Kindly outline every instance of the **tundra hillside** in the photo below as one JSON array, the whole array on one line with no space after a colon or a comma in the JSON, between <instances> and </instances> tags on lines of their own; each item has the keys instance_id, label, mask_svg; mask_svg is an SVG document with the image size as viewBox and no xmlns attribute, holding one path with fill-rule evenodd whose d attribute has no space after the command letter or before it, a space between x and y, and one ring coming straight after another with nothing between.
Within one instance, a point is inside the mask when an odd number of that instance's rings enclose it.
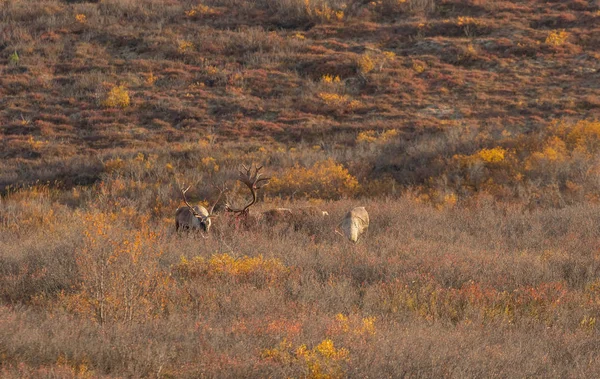
<instances>
[{"instance_id":1,"label":"tundra hillside","mask_svg":"<svg viewBox=\"0 0 600 379\"><path fill-rule=\"evenodd\" d=\"M599 377L600 247L600 5L597 1L359 0L98 0L0 0L0 377L280 377L313 378L370 377ZM270 182L260 188L253 212L312 207L330 214L295 223L248 223L226 211L226 203L241 205L248 201L248 189L237 179L240 166L259 163ZM189 202L215 212L208 232L175 232L175 211L183 205L182 188ZM335 232L346 212L362 205L369 212L369 231L354 245ZM212 210L223 186L229 190Z\"/></svg>"}]
</instances>

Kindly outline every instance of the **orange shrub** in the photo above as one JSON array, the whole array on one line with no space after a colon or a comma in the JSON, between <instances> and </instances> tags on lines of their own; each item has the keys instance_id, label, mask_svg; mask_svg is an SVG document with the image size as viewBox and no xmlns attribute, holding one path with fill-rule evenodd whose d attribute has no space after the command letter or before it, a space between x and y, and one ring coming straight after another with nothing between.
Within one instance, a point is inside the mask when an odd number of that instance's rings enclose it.
<instances>
[{"instance_id":1,"label":"orange shrub","mask_svg":"<svg viewBox=\"0 0 600 379\"><path fill-rule=\"evenodd\" d=\"M301 167L297 165L284 171L281 175L274 177L271 181L268 187L265 187L270 194L282 196L290 196L294 195L298 197L312 198L335 199L352 196L358 192L359 186L357 179L349 173L347 169L330 158L324 161L317 162L310 168Z\"/></svg>"},{"instance_id":2,"label":"orange shrub","mask_svg":"<svg viewBox=\"0 0 600 379\"><path fill-rule=\"evenodd\" d=\"M593 121L583 120L578 122L573 126L564 130L567 132L565 139L571 149L577 151L593 154L600 150L600 121Z\"/></svg>"},{"instance_id":3,"label":"orange shrub","mask_svg":"<svg viewBox=\"0 0 600 379\"><path fill-rule=\"evenodd\" d=\"M350 360L348 349L343 348L336 348L334 342L330 339L325 339L317 345L310 349L304 344L301 345L294 349L292 344L285 339L283 339L278 346L271 349L265 349L262 353L262 357L271 360L281 363L304 366L308 373L305 378L341 378L346 376L342 364Z\"/></svg>"},{"instance_id":4,"label":"orange shrub","mask_svg":"<svg viewBox=\"0 0 600 379\"><path fill-rule=\"evenodd\" d=\"M115 214L95 213L82 216L85 227L83 248L76 253L76 262L80 275L79 286L74 293L61 295L61 304L69 311L81 316L87 317L102 324L109 322L139 322L153 318L161 314L166 303L165 290L170 279L159 270L158 260L162 252L156 249L157 235L149 230L143 221L142 228L135 230L123 230L123 226L119 224L119 216Z\"/></svg>"},{"instance_id":5,"label":"orange shrub","mask_svg":"<svg viewBox=\"0 0 600 379\"><path fill-rule=\"evenodd\" d=\"M245 256L236 258L226 253L221 254L214 254L208 260L198 256L190 260L182 257L179 263L173 267L173 271L181 278L186 280L204 278L226 278L247 279L260 277L266 281L272 283L281 278L289 272L289 269L276 258L266 259L261 255L254 257Z\"/></svg>"}]
</instances>

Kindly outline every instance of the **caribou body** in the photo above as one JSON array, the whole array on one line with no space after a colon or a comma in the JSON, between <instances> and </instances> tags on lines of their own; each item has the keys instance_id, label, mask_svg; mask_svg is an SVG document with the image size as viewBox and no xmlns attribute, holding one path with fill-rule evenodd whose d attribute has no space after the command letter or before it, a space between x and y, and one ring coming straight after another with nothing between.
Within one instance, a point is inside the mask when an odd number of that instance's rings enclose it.
<instances>
[{"instance_id":1,"label":"caribou body","mask_svg":"<svg viewBox=\"0 0 600 379\"><path fill-rule=\"evenodd\" d=\"M369 217L368 213L364 207L356 207L347 212L342 220L339 225L343 231L343 235L349 240L354 243L358 242L362 234L366 232L368 228L369 224Z\"/></svg>"},{"instance_id":2,"label":"caribou body","mask_svg":"<svg viewBox=\"0 0 600 379\"><path fill-rule=\"evenodd\" d=\"M263 167L253 165L249 167L243 165L239 172L238 180L248 188L251 196L243 206L233 206L226 195L225 210L236 218L232 221L234 225L239 225L249 229L263 226L272 227L278 224L286 225L297 231L303 229L313 230L317 232L322 229L322 222L329 213L314 206L309 206L294 208L274 208L264 211L256 211L250 210L258 201L258 191L269 183L270 177L264 177L261 171ZM218 198L210 209L198 205L193 206L186 200L186 193L190 187L185 189L181 188L181 192L185 205L177 209L175 214L176 230L199 230L208 233L211 227L211 218L216 217L213 212L221 196L228 189L223 185ZM366 218L368 227L368 214Z\"/></svg>"},{"instance_id":3,"label":"caribou body","mask_svg":"<svg viewBox=\"0 0 600 379\"><path fill-rule=\"evenodd\" d=\"M271 226L279 224L287 224L293 227L293 229L297 231L306 226L313 226L317 224L321 224L324 218L329 215L328 212L320 210L319 208L312 206L306 206L308 207L290 208L276 208L265 211L261 214L263 220L266 225Z\"/></svg>"},{"instance_id":4,"label":"caribou body","mask_svg":"<svg viewBox=\"0 0 600 379\"><path fill-rule=\"evenodd\" d=\"M192 207L184 206L178 208L175 214L176 230L200 230L206 232L210 230L211 225L210 214L205 207L196 205Z\"/></svg>"}]
</instances>

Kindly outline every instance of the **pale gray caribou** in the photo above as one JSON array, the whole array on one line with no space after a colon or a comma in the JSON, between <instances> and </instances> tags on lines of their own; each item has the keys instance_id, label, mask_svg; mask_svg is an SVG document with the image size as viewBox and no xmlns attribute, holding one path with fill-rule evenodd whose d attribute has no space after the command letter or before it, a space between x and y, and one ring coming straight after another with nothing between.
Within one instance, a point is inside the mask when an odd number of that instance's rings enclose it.
<instances>
[{"instance_id":1,"label":"pale gray caribou","mask_svg":"<svg viewBox=\"0 0 600 379\"><path fill-rule=\"evenodd\" d=\"M364 207L356 207L348 211L340 223L337 225L341 227L344 236L353 243L357 243L363 233L367 231L369 224L369 217L368 213Z\"/></svg>"}]
</instances>

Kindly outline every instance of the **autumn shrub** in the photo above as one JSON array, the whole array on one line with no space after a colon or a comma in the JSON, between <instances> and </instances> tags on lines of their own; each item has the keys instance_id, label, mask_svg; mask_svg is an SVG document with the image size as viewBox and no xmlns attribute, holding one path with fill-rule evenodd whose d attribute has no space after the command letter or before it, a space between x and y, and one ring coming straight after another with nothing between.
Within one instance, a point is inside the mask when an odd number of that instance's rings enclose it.
<instances>
[{"instance_id":1,"label":"autumn shrub","mask_svg":"<svg viewBox=\"0 0 600 379\"><path fill-rule=\"evenodd\" d=\"M569 33L564 30L555 30L550 32L549 32L544 42L549 45L554 46L559 46L564 44L568 38L569 37Z\"/></svg>"},{"instance_id":2,"label":"autumn shrub","mask_svg":"<svg viewBox=\"0 0 600 379\"><path fill-rule=\"evenodd\" d=\"M436 2L433 0L381 0L377 1L373 1L369 3L370 8L375 10L381 17L389 17L390 15L405 14L426 14L434 12L436 8Z\"/></svg>"},{"instance_id":3,"label":"autumn shrub","mask_svg":"<svg viewBox=\"0 0 600 379\"><path fill-rule=\"evenodd\" d=\"M208 259L199 256L189 259L182 257L180 262L173 267L173 271L183 280L191 280L232 279L244 281L250 281L255 283L262 282L273 285L278 281L284 279L290 270L277 259L273 258L268 259L260 255L253 257L244 256L236 258L226 253L222 254L214 254Z\"/></svg>"},{"instance_id":4,"label":"autumn shrub","mask_svg":"<svg viewBox=\"0 0 600 379\"><path fill-rule=\"evenodd\" d=\"M346 1L340 0L278 0L269 4L269 8L271 8L277 16L285 20L299 22L312 21L322 23L340 22L344 20L345 15L344 10L346 7Z\"/></svg>"},{"instance_id":5,"label":"autumn shrub","mask_svg":"<svg viewBox=\"0 0 600 379\"><path fill-rule=\"evenodd\" d=\"M310 378L314 379L319 378L340 378L344 377L344 366L346 362L350 360L350 354L348 350L343 348L336 348L334 342L327 338L310 350L305 344L295 347L291 343L284 339L275 347L271 349L267 349L262 352L262 357L280 363L291 365L298 365L303 369L302 377Z\"/></svg>"},{"instance_id":6,"label":"autumn shrub","mask_svg":"<svg viewBox=\"0 0 600 379\"><path fill-rule=\"evenodd\" d=\"M357 179L350 174L347 169L337 163L332 159L316 162L312 167L308 168L297 166L287 169L281 175L274 176L266 190L270 195L288 197L293 196L297 198L310 198L337 199L354 195L358 191L359 187Z\"/></svg>"},{"instance_id":7,"label":"autumn shrub","mask_svg":"<svg viewBox=\"0 0 600 379\"><path fill-rule=\"evenodd\" d=\"M130 99L128 91L124 85L118 85L120 86L115 86L110 89L107 94L105 99L102 101L102 105L108 108L125 108L129 107L130 103Z\"/></svg>"},{"instance_id":8,"label":"autumn shrub","mask_svg":"<svg viewBox=\"0 0 600 379\"><path fill-rule=\"evenodd\" d=\"M83 216L85 241L83 248L75 254L75 258L80 277L79 282L72 293L65 293L60 300L66 310L81 317L93 320L101 324L117 322L142 322L161 315L166 304L166 289L169 284L169 278L159 268L158 261L162 253L156 246L157 235L149 230L142 220L138 230L123 230L118 223L118 214L92 213Z\"/></svg>"},{"instance_id":9,"label":"autumn shrub","mask_svg":"<svg viewBox=\"0 0 600 379\"><path fill-rule=\"evenodd\" d=\"M362 103L360 101L352 99L349 95L329 92L319 92L317 95L319 99L323 102L327 110L335 111L335 112L343 114L344 113L352 112L361 107Z\"/></svg>"},{"instance_id":10,"label":"autumn shrub","mask_svg":"<svg viewBox=\"0 0 600 379\"><path fill-rule=\"evenodd\" d=\"M382 144L394 139L398 135L398 131L394 129L390 129L379 133L373 130L369 130L365 131L359 133L356 140L357 143L364 143L369 144L373 143L378 144Z\"/></svg>"}]
</instances>

